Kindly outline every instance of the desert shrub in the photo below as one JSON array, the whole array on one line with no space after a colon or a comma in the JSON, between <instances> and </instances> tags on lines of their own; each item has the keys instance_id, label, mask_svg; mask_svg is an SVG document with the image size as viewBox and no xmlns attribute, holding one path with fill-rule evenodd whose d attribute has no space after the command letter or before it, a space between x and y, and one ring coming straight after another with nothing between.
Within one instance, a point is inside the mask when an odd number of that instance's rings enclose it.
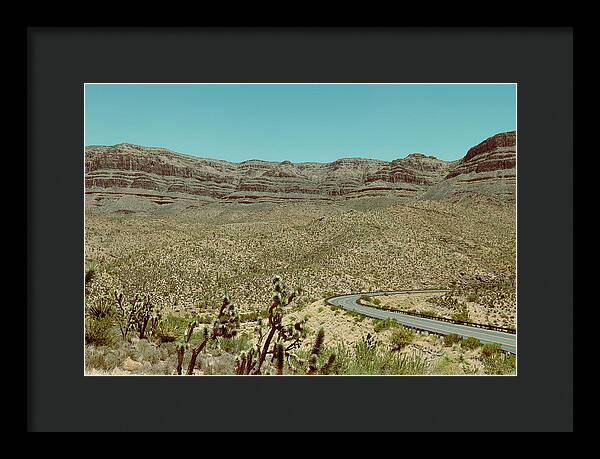
<instances>
[{"instance_id":1,"label":"desert shrub","mask_svg":"<svg viewBox=\"0 0 600 459\"><path fill-rule=\"evenodd\" d=\"M366 295L364 295L360 297L360 300L363 302L372 304L376 305L380 305L381 302L379 298L373 297Z\"/></svg>"},{"instance_id":2,"label":"desert shrub","mask_svg":"<svg viewBox=\"0 0 600 459\"><path fill-rule=\"evenodd\" d=\"M99 370L105 372L110 372L117 367L121 366L126 359L130 358L142 364L142 367L135 374L169 375L174 373L175 367L172 356L175 352L173 344L157 346L146 340L140 340L134 344L124 341L119 341L112 347L90 345L85 347L85 362L86 370Z\"/></svg>"},{"instance_id":3,"label":"desert shrub","mask_svg":"<svg viewBox=\"0 0 600 459\"><path fill-rule=\"evenodd\" d=\"M233 354L238 354L242 351L249 348L252 344L249 337L247 333L243 333L237 336L227 339L220 338L218 341L219 348L225 352Z\"/></svg>"},{"instance_id":4,"label":"desert shrub","mask_svg":"<svg viewBox=\"0 0 600 459\"><path fill-rule=\"evenodd\" d=\"M236 363L235 356L227 353L216 356L200 355L198 366L204 375L235 375L235 365Z\"/></svg>"},{"instance_id":5,"label":"desert shrub","mask_svg":"<svg viewBox=\"0 0 600 459\"><path fill-rule=\"evenodd\" d=\"M247 322L253 322L257 320L261 315L259 311L250 311L252 312L241 313L240 316L240 320L242 323Z\"/></svg>"},{"instance_id":6,"label":"desert shrub","mask_svg":"<svg viewBox=\"0 0 600 459\"><path fill-rule=\"evenodd\" d=\"M343 345L338 345L334 350L337 357L334 364L332 366L331 373L341 375L416 375L428 373L429 367L425 359L419 355L409 356L390 352L386 349L382 349L380 345L371 338L364 338L351 349Z\"/></svg>"},{"instance_id":7,"label":"desert shrub","mask_svg":"<svg viewBox=\"0 0 600 459\"><path fill-rule=\"evenodd\" d=\"M137 361L144 363L148 363L151 365L155 365L169 357L169 350L165 347L158 346L146 340L139 340L129 351L128 356Z\"/></svg>"},{"instance_id":8,"label":"desert shrub","mask_svg":"<svg viewBox=\"0 0 600 459\"><path fill-rule=\"evenodd\" d=\"M366 317L358 312L351 310L344 310L344 313L349 316L353 318L356 321L361 321Z\"/></svg>"},{"instance_id":9,"label":"desert shrub","mask_svg":"<svg viewBox=\"0 0 600 459\"><path fill-rule=\"evenodd\" d=\"M92 344L98 346L109 346L114 343L113 325L113 321L111 317L106 317L98 319L94 319L89 317L85 321L85 340L86 344Z\"/></svg>"},{"instance_id":10,"label":"desert shrub","mask_svg":"<svg viewBox=\"0 0 600 459\"><path fill-rule=\"evenodd\" d=\"M98 268L98 267L97 263L91 262L85 268L85 285L88 286L93 281L97 274Z\"/></svg>"},{"instance_id":11,"label":"desert shrub","mask_svg":"<svg viewBox=\"0 0 600 459\"><path fill-rule=\"evenodd\" d=\"M415 332L412 330L405 327L400 327L394 331L390 339L392 350L397 351L401 350L409 344L413 342L415 337Z\"/></svg>"},{"instance_id":12,"label":"desert shrub","mask_svg":"<svg viewBox=\"0 0 600 459\"><path fill-rule=\"evenodd\" d=\"M398 322L393 319L389 318L385 318L387 319L376 319L375 323L374 324L374 328L375 332L379 333L380 332L388 329L397 327L399 326Z\"/></svg>"},{"instance_id":13,"label":"desert shrub","mask_svg":"<svg viewBox=\"0 0 600 459\"><path fill-rule=\"evenodd\" d=\"M485 374L496 375L501 375L514 373L516 366L516 359L515 355L511 354L506 354L499 352L497 352L488 356L487 356L482 359L484 367Z\"/></svg>"},{"instance_id":14,"label":"desert shrub","mask_svg":"<svg viewBox=\"0 0 600 459\"><path fill-rule=\"evenodd\" d=\"M161 343L167 343L176 341L181 334L186 325L181 323L179 319L171 316L167 316L160 321L153 336Z\"/></svg>"},{"instance_id":15,"label":"desert shrub","mask_svg":"<svg viewBox=\"0 0 600 459\"><path fill-rule=\"evenodd\" d=\"M197 323L202 324L210 324L213 322L214 318L212 315L208 314L203 314L205 315L199 315L194 319Z\"/></svg>"},{"instance_id":16,"label":"desert shrub","mask_svg":"<svg viewBox=\"0 0 600 459\"><path fill-rule=\"evenodd\" d=\"M117 351L103 346L101 347L97 347L93 345L89 345L85 347L85 366L87 370L92 369L96 370L109 371L113 370L120 363L119 356Z\"/></svg>"},{"instance_id":17,"label":"desert shrub","mask_svg":"<svg viewBox=\"0 0 600 459\"><path fill-rule=\"evenodd\" d=\"M299 311L301 311L307 307L311 302L311 301L304 300L300 300L294 307L293 309Z\"/></svg>"},{"instance_id":18,"label":"desert shrub","mask_svg":"<svg viewBox=\"0 0 600 459\"><path fill-rule=\"evenodd\" d=\"M467 304L461 304L459 307L459 311L453 314L452 314L451 318L458 321L469 322L470 320L468 309L466 305Z\"/></svg>"},{"instance_id":19,"label":"desert shrub","mask_svg":"<svg viewBox=\"0 0 600 459\"><path fill-rule=\"evenodd\" d=\"M115 308L110 299L105 297L102 297L86 304L86 314L88 318L95 319L102 319L108 317L113 317L115 313Z\"/></svg>"},{"instance_id":20,"label":"desert shrub","mask_svg":"<svg viewBox=\"0 0 600 459\"><path fill-rule=\"evenodd\" d=\"M461 347L468 350L473 350L481 346L481 344L480 340L474 337L467 337L461 341Z\"/></svg>"},{"instance_id":21,"label":"desert shrub","mask_svg":"<svg viewBox=\"0 0 600 459\"><path fill-rule=\"evenodd\" d=\"M481 352L484 357L491 357L496 355L499 354L501 349L499 345L495 343L491 343L489 344L485 344L482 348Z\"/></svg>"},{"instance_id":22,"label":"desert shrub","mask_svg":"<svg viewBox=\"0 0 600 459\"><path fill-rule=\"evenodd\" d=\"M444 346L450 347L454 344L461 342L462 339L460 335L454 333L450 333L450 334L444 336Z\"/></svg>"},{"instance_id":23,"label":"desert shrub","mask_svg":"<svg viewBox=\"0 0 600 459\"><path fill-rule=\"evenodd\" d=\"M419 313L420 314L430 317L439 317L439 315L436 311L430 310L420 310Z\"/></svg>"},{"instance_id":24,"label":"desert shrub","mask_svg":"<svg viewBox=\"0 0 600 459\"><path fill-rule=\"evenodd\" d=\"M458 299L453 296L453 292L449 292L440 296L436 296L432 297L426 299L426 301L437 306L443 307L451 309L455 309L459 307L460 303Z\"/></svg>"}]
</instances>

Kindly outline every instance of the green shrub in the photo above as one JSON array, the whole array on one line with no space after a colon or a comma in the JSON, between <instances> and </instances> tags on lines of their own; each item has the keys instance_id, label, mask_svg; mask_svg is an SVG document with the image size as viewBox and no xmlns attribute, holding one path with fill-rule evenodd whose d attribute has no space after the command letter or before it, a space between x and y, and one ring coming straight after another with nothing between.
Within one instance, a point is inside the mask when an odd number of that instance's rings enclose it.
<instances>
[{"instance_id":1,"label":"green shrub","mask_svg":"<svg viewBox=\"0 0 600 459\"><path fill-rule=\"evenodd\" d=\"M436 311L430 310L420 310L419 313L420 314L430 317L439 317L439 315Z\"/></svg>"},{"instance_id":2,"label":"green shrub","mask_svg":"<svg viewBox=\"0 0 600 459\"><path fill-rule=\"evenodd\" d=\"M347 375L413 375L428 374L429 366L424 358L418 355L408 356L382 349L374 340L364 339L352 349L339 344L335 349L336 359L331 368L330 374Z\"/></svg>"},{"instance_id":3,"label":"green shrub","mask_svg":"<svg viewBox=\"0 0 600 459\"><path fill-rule=\"evenodd\" d=\"M492 344L485 344L482 348L482 355L485 357L491 357L496 355L499 354L501 349L499 344L494 343L490 343Z\"/></svg>"},{"instance_id":4,"label":"green shrub","mask_svg":"<svg viewBox=\"0 0 600 459\"><path fill-rule=\"evenodd\" d=\"M481 346L481 344L480 340L474 337L467 337L461 341L461 347L468 350L473 350Z\"/></svg>"},{"instance_id":5,"label":"green shrub","mask_svg":"<svg viewBox=\"0 0 600 459\"><path fill-rule=\"evenodd\" d=\"M86 304L86 314L89 318L94 319L101 319L107 317L113 317L115 313L115 308L112 302L108 298L102 297L90 303Z\"/></svg>"},{"instance_id":6,"label":"green shrub","mask_svg":"<svg viewBox=\"0 0 600 459\"><path fill-rule=\"evenodd\" d=\"M344 310L345 314L353 318L357 321L361 321L364 320L365 316L355 311L351 310Z\"/></svg>"},{"instance_id":7,"label":"green shrub","mask_svg":"<svg viewBox=\"0 0 600 459\"><path fill-rule=\"evenodd\" d=\"M377 319L376 320L374 326L374 330L378 333L385 330L392 328L398 327L400 325L393 319L389 318L381 320Z\"/></svg>"},{"instance_id":8,"label":"green shrub","mask_svg":"<svg viewBox=\"0 0 600 459\"><path fill-rule=\"evenodd\" d=\"M251 343L250 338L246 333L242 333L241 335L227 339L223 338L219 338L218 343L220 349L226 352L233 354L238 354L241 352L246 350L252 346L252 341Z\"/></svg>"},{"instance_id":9,"label":"green shrub","mask_svg":"<svg viewBox=\"0 0 600 459\"><path fill-rule=\"evenodd\" d=\"M240 314L240 321L243 322L255 322L261 315L259 311L253 311L249 312Z\"/></svg>"},{"instance_id":10,"label":"green shrub","mask_svg":"<svg viewBox=\"0 0 600 459\"><path fill-rule=\"evenodd\" d=\"M113 321L111 317L106 317L98 319L94 319L89 317L85 321L85 340L86 344L92 344L98 346L109 346L114 343L113 325Z\"/></svg>"},{"instance_id":11,"label":"green shrub","mask_svg":"<svg viewBox=\"0 0 600 459\"><path fill-rule=\"evenodd\" d=\"M451 318L454 320L459 321L468 322L471 320L470 319L467 306L465 304L461 304L459 312L452 314Z\"/></svg>"},{"instance_id":12,"label":"green shrub","mask_svg":"<svg viewBox=\"0 0 600 459\"><path fill-rule=\"evenodd\" d=\"M380 305L381 303L380 299L376 297L375 298L367 295L364 295L360 297L360 300L363 302L372 304L376 305Z\"/></svg>"},{"instance_id":13,"label":"green shrub","mask_svg":"<svg viewBox=\"0 0 600 459\"><path fill-rule=\"evenodd\" d=\"M499 375L510 374L514 373L516 366L516 359L515 355L511 354L504 354L500 352L491 355L483 358L484 370L485 374L495 375Z\"/></svg>"},{"instance_id":14,"label":"green shrub","mask_svg":"<svg viewBox=\"0 0 600 459\"><path fill-rule=\"evenodd\" d=\"M413 342L415 337L415 332L412 330L405 327L400 327L394 331L390 339L392 350L397 351L401 350L409 344Z\"/></svg>"},{"instance_id":15,"label":"green shrub","mask_svg":"<svg viewBox=\"0 0 600 459\"><path fill-rule=\"evenodd\" d=\"M160 343L167 343L176 341L179 337L185 328L187 324L179 319L171 316L167 316L160 321L156 329L154 336Z\"/></svg>"},{"instance_id":16,"label":"green shrub","mask_svg":"<svg viewBox=\"0 0 600 459\"><path fill-rule=\"evenodd\" d=\"M449 347L453 345L462 341L462 339L460 335L454 333L450 333L450 334L444 336L444 346Z\"/></svg>"},{"instance_id":17,"label":"green shrub","mask_svg":"<svg viewBox=\"0 0 600 459\"><path fill-rule=\"evenodd\" d=\"M85 285L87 286L93 281L96 276L98 270L98 266L97 263L91 262L85 268Z\"/></svg>"}]
</instances>

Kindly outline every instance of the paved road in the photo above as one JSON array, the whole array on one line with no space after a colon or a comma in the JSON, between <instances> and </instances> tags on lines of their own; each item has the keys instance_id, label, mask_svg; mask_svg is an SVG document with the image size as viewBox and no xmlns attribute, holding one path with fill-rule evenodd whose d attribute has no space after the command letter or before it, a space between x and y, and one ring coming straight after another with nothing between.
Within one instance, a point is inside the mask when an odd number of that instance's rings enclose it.
<instances>
[{"instance_id":1,"label":"paved road","mask_svg":"<svg viewBox=\"0 0 600 459\"><path fill-rule=\"evenodd\" d=\"M444 335L454 333L467 337L471 336L477 338L483 343L497 343L506 351L516 354L516 335L504 332L484 329L462 325L449 323L433 319L423 318L409 315L398 312L382 310L377 308L362 305L357 302L360 297L368 294L352 294L334 297L329 299L330 303L348 310L355 311L369 317L380 319L391 318L402 324ZM374 293L368 293L369 297L395 294L396 295L416 293L445 293L447 290L412 290L410 291L380 292Z\"/></svg>"}]
</instances>

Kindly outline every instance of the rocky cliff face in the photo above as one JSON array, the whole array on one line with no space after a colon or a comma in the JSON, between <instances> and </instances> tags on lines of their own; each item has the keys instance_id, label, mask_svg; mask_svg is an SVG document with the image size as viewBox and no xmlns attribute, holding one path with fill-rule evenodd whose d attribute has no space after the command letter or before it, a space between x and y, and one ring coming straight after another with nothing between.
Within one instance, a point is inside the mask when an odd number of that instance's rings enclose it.
<instances>
[{"instance_id":1,"label":"rocky cliff face","mask_svg":"<svg viewBox=\"0 0 600 459\"><path fill-rule=\"evenodd\" d=\"M420 198L438 200L445 199L457 201L467 198L483 196L490 199L501 202L514 202L516 190L516 132L512 131L495 135L472 147L461 160L453 164L445 178L428 189Z\"/></svg>"},{"instance_id":2,"label":"rocky cliff face","mask_svg":"<svg viewBox=\"0 0 600 459\"><path fill-rule=\"evenodd\" d=\"M150 211L160 208L177 209L218 201L247 203L299 201L332 201L366 196L391 195L403 199L459 199L468 194L500 195L502 200L510 200L514 188L515 154L515 132L495 135L469 150L462 160L452 163L418 153L390 162L357 158L345 158L329 163L312 163L270 162L255 160L238 163L187 156L164 149L125 144L110 146L90 146L85 149L85 182L86 202L88 209L125 212Z\"/></svg>"}]
</instances>

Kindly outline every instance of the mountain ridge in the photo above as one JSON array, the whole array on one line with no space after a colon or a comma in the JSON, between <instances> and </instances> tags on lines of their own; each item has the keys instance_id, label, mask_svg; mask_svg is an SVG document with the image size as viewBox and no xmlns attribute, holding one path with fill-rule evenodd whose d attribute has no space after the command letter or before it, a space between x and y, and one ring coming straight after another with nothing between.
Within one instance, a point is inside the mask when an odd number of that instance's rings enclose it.
<instances>
[{"instance_id":1,"label":"mountain ridge","mask_svg":"<svg viewBox=\"0 0 600 459\"><path fill-rule=\"evenodd\" d=\"M251 159L238 163L183 154L159 147L147 147L126 143L109 146L89 146L85 148L85 180L86 208L106 211L145 212L161 207L175 210L202 205L215 201L245 203L299 201L329 201L367 196L393 196L401 200L422 199L445 200L459 200L465 197L482 195L503 202L514 202L514 180L516 176L516 131L498 133L469 149L461 160L445 161L423 153L411 153L404 157L390 161L355 157L341 158L329 163L310 162L296 163L286 160L280 162Z\"/></svg>"}]
</instances>

